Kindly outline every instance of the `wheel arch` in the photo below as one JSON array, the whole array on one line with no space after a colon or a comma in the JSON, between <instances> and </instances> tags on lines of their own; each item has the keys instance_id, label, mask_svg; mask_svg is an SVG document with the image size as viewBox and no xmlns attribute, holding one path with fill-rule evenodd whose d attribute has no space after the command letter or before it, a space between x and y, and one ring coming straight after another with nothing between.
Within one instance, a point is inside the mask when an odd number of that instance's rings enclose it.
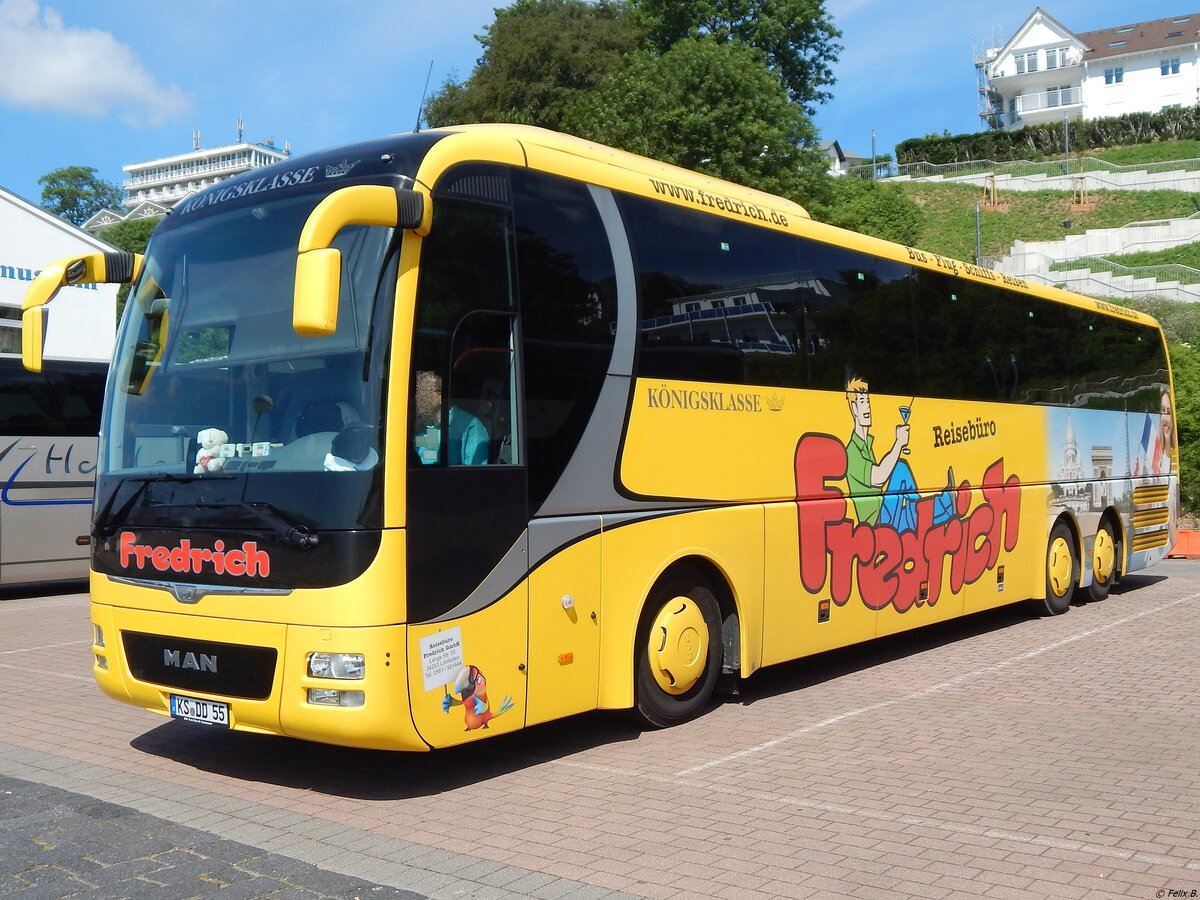
<instances>
[{"instance_id":1,"label":"wheel arch","mask_svg":"<svg viewBox=\"0 0 1200 900\"><path fill-rule=\"evenodd\" d=\"M723 653L722 670L730 658L731 644L739 665L746 651L745 638L741 626L743 617L740 603L725 570L708 556L691 553L670 560L644 582L637 600L636 614L629 615L606 648L602 648L601 663L599 709L631 709L634 704L634 675L639 647L639 639L645 619L653 613L651 599L664 582L682 573L689 573L703 582L716 598L722 619L721 640Z\"/></svg>"},{"instance_id":2,"label":"wheel arch","mask_svg":"<svg viewBox=\"0 0 1200 900\"><path fill-rule=\"evenodd\" d=\"M678 576L694 576L702 580L716 598L720 611L722 623L722 643L723 649L722 670L726 668L731 652L729 640L731 635L736 639L733 648L737 663L733 671L739 670L742 652L740 628L741 614L738 601L732 587L731 580L718 564L704 556L693 554L674 559L659 572L641 598L639 613L634 623L630 641L630 654L629 659L631 666L637 651L637 641L646 617L655 613L649 600L664 582Z\"/></svg>"}]
</instances>

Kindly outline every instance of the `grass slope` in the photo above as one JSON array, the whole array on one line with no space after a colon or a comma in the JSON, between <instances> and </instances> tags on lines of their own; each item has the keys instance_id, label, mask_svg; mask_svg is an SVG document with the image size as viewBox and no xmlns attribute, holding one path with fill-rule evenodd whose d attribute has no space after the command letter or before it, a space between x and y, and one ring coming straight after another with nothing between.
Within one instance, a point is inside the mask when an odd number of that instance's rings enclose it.
<instances>
[{"instance_id":1,"label":"grass slope","mask_svg":"<svg viewBox=\"0 0 1200 900\"><path fill-rule=\"evenodd\" d=\"M1112 228L1139 221L1188 216L1200 210L1200 195L1176 191L1096 191L1090 196L1097 201L1095 209L1087 212L1070 213L1071 193L1055 191L1019 192L1001 192L1000 200L1009 204L1007 212L981 212L982 253L985 257L1008 253L1015 240L1059 240L1069 234L1080 234L1090 228ZM923 211L924 223L917 247L967 261L974 259L976 244L975 209L984 192L977 186L927 183L902 183L898 185Z\"/></svg>"}]
</instances>

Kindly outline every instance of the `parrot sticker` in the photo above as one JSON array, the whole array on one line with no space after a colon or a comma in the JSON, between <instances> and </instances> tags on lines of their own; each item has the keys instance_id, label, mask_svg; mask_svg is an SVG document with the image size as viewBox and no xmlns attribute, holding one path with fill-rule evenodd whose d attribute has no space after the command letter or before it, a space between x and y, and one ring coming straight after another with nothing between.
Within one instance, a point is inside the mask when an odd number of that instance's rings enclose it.
<instances>
[{"instance_id":1,"label":"parrot sticker","mask_svg":"<svg viewBox=\"0 0 1200 900\"><path fill-rule=\"evenodd\" d=\"M467 731L487 728L490 720L513 709L514 705L511 696L506 695L500 703L499 708L494 711L490 709L485 675L474 665L465 665L460 669L453 685L453 697L448 691L442 699L443 712L448 713L453 706L464 706L464 717Z\"/></svg>"}]
</instances>

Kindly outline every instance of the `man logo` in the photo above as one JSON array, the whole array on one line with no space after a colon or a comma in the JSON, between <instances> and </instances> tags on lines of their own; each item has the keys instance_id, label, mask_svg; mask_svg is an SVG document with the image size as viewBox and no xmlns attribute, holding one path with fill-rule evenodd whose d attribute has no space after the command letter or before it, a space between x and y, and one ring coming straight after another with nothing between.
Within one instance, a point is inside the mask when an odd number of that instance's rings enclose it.
<instances>
[{"instance_id":1,"label":"man logo","mask_svg":"<svg viewBox=\"0 0 1200 900\"><path fill-rule=\"evenodd\" d=\"M190 652L183 653L179 650L163 649L163 666L203 672L217 673L217 655L197 654Z\"/></svg>"}]
</instances>

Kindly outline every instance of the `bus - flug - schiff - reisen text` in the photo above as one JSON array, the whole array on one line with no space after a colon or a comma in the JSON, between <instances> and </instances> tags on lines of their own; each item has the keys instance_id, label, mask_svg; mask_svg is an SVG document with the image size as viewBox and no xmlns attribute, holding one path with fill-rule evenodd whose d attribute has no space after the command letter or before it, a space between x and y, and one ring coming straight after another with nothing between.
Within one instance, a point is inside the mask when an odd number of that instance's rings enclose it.
<instances>
[{"instance_id":1,"label":"bus - flug - schiff - reisen text","mask_svg":"<svg viewBox=\"0 0 1200 900\"><path fill-rule=\"evenodd\" d=\"M1178 464L1169 367L1161 330L1148 316L816 222L793 202L551 132L501 125L446 128L347 146L235 177L186 199L157 227L145 256L106 252L59 261L30 286L22 318L25 364L37 372L52 294L63 284L131 281L104 402L91 542L94 678L109 696L165 715L221 727L362 747L417 750L449 746L594 709L632 709L648 724L665 727L699 715L715 694L762 667L1017 601L1062 614L1076 596L1104 597L1118 577L1162 560L1174 538Z\"/></svg>"}]
</instances>

